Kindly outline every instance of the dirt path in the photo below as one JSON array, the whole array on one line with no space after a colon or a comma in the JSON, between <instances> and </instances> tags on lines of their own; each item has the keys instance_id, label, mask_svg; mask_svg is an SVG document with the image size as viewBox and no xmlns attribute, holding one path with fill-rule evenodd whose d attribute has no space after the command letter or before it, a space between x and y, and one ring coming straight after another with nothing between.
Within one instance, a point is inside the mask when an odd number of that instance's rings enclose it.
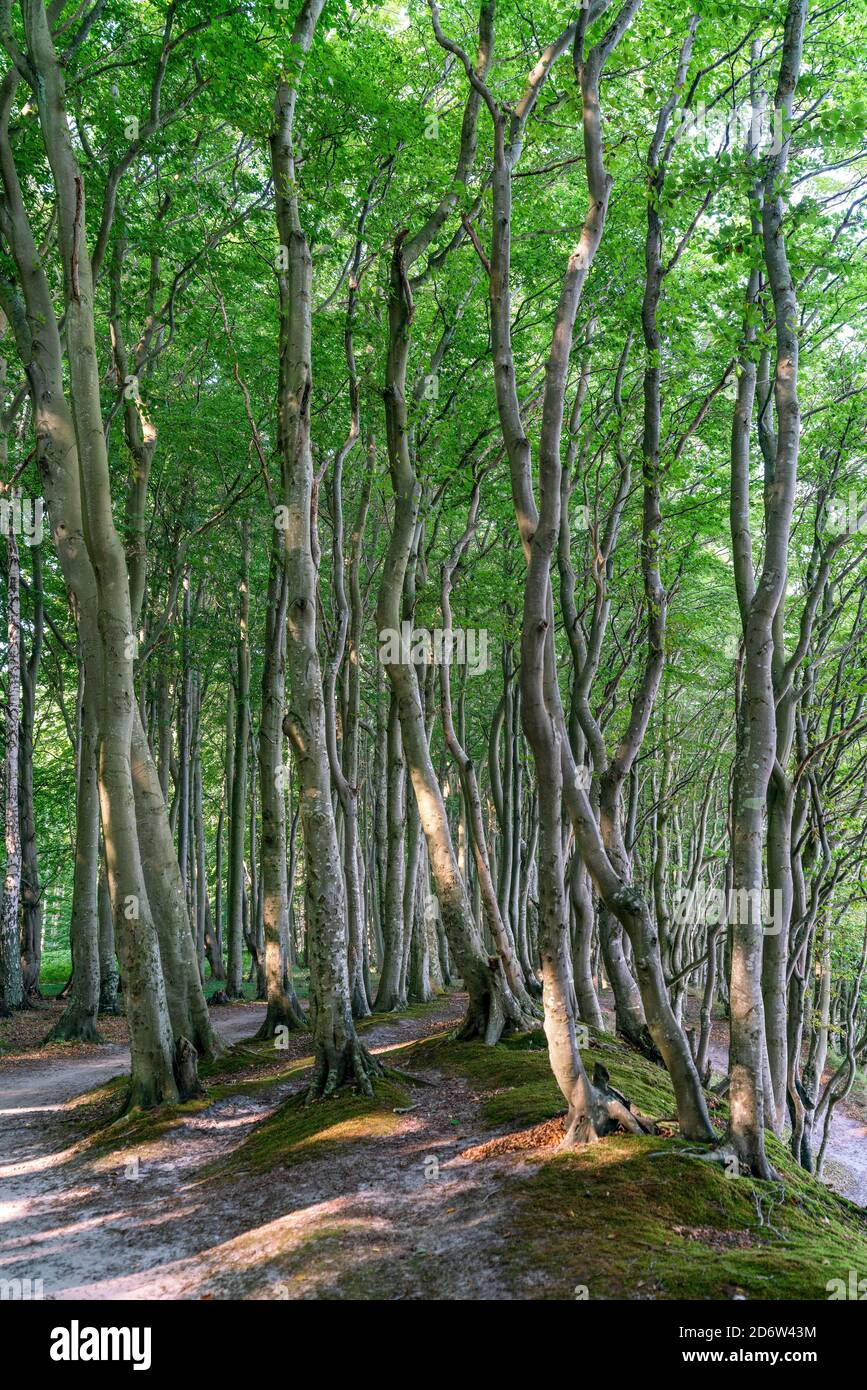
<instances>
[{"instance_id":1,"label":"dirt path","mask_svg":"<svg viewBox=\"0 0 867 1390\"><path fill-rule=\"evenodd\" d=\"M867 1205L867 1126L861 1118L840 1104L833 1111L825 1168L826 1179L833 1189L861 1206ZM726 1027L722 1022L715 1021L712 1027L709 1053L713 1068L723 1076L728 1072L728 1039Z\"/></svg>"},{"instance_id":2,"label":"dirt path","mask_svg":"<svg viewBox=\"0 0 867 1390\"><path fill-rule=\"evenodd\" d=\"M466 1080L427 1072L434 1086L412 1089L408 1112L385 1110L381 1127L335 1121L334 1134L324 1128L293 1162L256 1176L231 1165L232 1155L254 1127L305 1084L300 1074L249 1094L238 1092L191 1113L141 1149L99 1153L69 1144L82 1128L64 1102L107 1081L128 1064L127 1049L115 1043L83 1056L26 1057L0 1069L0 1279L41 1280L46 1299L506 1299L539 1297L540 1269L513 1258L522 1218L520 1183L538 1167L533 1156L509 1154L474 1163L468 1152L492 1134L477 1127L480 1098ZM364 1042L374 1053L447 1029L461 1016L465 1000L451 994L420 1018L382 1019L364 1033ZM867 1150L863 1125L841 1111L834 1121L832 1151L846 1171L837 1186L858 1201L867 1197ZM220 1030L233 1042L253 1035L262 1016L260 1005L214 1011ZM293 1038L288 1061L309 1056L309 1036ZM713 1063L725 1067L725 1042L719 1032L713 1041Z\"/></svg>"},{"instance_id":3,"label":"dirt path","mask_svg":"<svg viewBox=\"0 0 867 1390\"><path fill-rule=\"evenodd\" d=\"M50 1063L22 1062L0 1075L0 1279L42 1279L45 1298L308 1298L360 1296L392 1298L514 1298L499 1279L498 1258L508 1234L508 1211L503 1209L510 1164L467 1162L457 1154L485 1136L473 1130L478 1101L465 1082L437 1076L437 1087L413 1089L411 1112L395 1119L388 1135L341 1140L340 1147L262 1177L212 1183L200 1181L201 1168L235 1149L252 1127L303 1083L281 1084L264 1093L219 1100L173 1129L131 1177L128 1151L97 1159L64 1146L51 1122L66 1100L114 1076L128 1061L126 1050L114 1044L97 1056ZM373 1052L452 1026L462 1011L463 999L452 995L424 1019L398 1019L377 1024L364 1035ZM221 1030L235 1039L253 1034L262 1014L258 1008L217 1015Z\"/></svg>"},{"instance_id":4,"label":"dirt path","mask_svg":"<svg viewBox=\"0 0 867 1390\"><path fill-rule=\"evenodd\" d=\"M867 1206L867 1125L857 1113L838 1104L833 1113L825 1169L825 1175L830 1186L837 1192L862 1206ZM709 1052L711 1062L717 1076L726 1076L728 1071L728 1032L726 1023L721 1020L713 1020ZM613 998L608 990L599 995L608 1028L614 1028ZM688 1017L694 1022L693 1010L698 1006L691 1002Z\"/></svg>"}]
</instances>

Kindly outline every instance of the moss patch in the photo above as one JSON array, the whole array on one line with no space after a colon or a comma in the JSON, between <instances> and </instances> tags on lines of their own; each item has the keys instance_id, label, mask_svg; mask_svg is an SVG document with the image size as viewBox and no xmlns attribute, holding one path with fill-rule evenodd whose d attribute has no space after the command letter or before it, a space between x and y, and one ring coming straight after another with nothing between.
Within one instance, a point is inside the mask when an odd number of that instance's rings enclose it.
<instances>
[{"instance_id":1,"label":"moss patch","mask_svg":"<svg viewBox=\"0 0 867 1390\"><path fill-rule=\"evenodd\" d=\"M616 1136L588 1149L549 1156L538 1171L520 1182L505 1262L510 1280L524 1284L527 1267L538 1270L539 1298L721 1299L740 1294L751 1300L826 1299L829 1280L846 1277L850 1268L867 1275L867 1223L857 1209L804 1175L805 1183L787 1168L785 1190L746 1178L727 1178L721 1167L682 1155L674 1143L669 1154L659 1157L660 1139ZM775 1151L773 1160L784 1168L784 1155Z\"/></svg>"},{"instance_id":2,"label":"moss patch","mask_svg":"<svg viewBox=\"0 0 867 1390\"><path fill-rule=\"evenodd\" d=\"M278 1085L298 1079L312 1064L312 1057L288 1057L269 1040L239 1044L214 1061L200 1063L199 1074L205 1088L205 1095L173 1105L119 1115L128 1081L125 1075L117 1076L94 1090L75 1097L64 1109L70 1111L78 1134L83 1126L86 1132L79 1147L95 1159L155 1144L185 1123L188 1118L201 1113L220 1100L239 1095L252 1096Z\"/></svg>"},{"instance_id":3,"label":"moss patch","mask_svg":"<svg viewBox=\"0 0 867 1390\"><path fill-rule=\"evenodd\" d=\"M224 1176L230 1171L266 1172L277 1167L288 1167L310 1158L321 1159L335 1151L345 1154L354 1144L366 1142L396 1132L401 1119L394 1111L409 1104L407 1092L390 1078L375 1081L373 1098L350 1090L342 1090L328 1099L307 1103L304 1094L294 1095L267 1119L257 1126L228 1159L214 1166L212 1176Z\"/></svg>"},{"instance_id":4,"label":"moss patch","mask_svg":"<svg viewBox=\"0 0 867 1390\"><path fill-rule=\"evenodd\" d=\"M827 1299L827 1283L855 1268L860 1279L867 1275L867 1219L862 1211L821 1184L795 1164L784 1145L768 1137L769 1154L784 1181L783 1186L727 1176L722 1166L684 1153L690 1146L677 1139L615 1135L598 1144L566 1153L539 1151L517 1160L522 1169L513 1186L503 1270L508 1282L525 1297L529 1271L538 1298L702 1299L706 1298ZM526 1128L563 1113L564 1104L549 1069L543 1033L536 1032L508 1038L493 1048L441 1038L427 1040L392 1054L401 1066L435 1068L464 1076L480 1093L480 1119L493 1129ZM618 1040L594 1032L582 1054L588 1070L602 1060L614 1084L647 1115L657 1119L675 1117L674 1097L667 1074ZM722 1134L727 1113L721 1102L708 1095L715 1124Z\"/></svg>"},{"instance_id":5,"label":"moss patch","mask_svg":"<svg viewBox=\"0 0 867 1390\"><path fill-rule=\"evenodd\" d=\"M410 1004L401 1009L388 1012L373 1012L370 1016L356 1021L356 1032L362 1032L386 1024L390 1021L422 1019L436 1015L442 1008L442 1000L455 991L443 991L434 999L428 1003L418 1004Z\"/></svg>"},{"instance_id":6,"label":"moss patch","mask_svg":"<svg viewBox=\"0 0 867 1390\"><path fill-rule=\"evenodd\" d=\"M563 1113L565 1104L550 1069L545 1037L541 1029L505 1038L494 1048L478 1043L457 1043L453 1037L434 1037L392 1053L390 1058L402 1068L435 1068L464 1076L483 1093L481 1119L494 1129L512 1124L516 1128L530 1127ZM668 1074L634 1051L605 1034L590 1030L590 1045L581 1052L589 1074L598 1061L608 1069L612 1084L644 1113L655 1119L675 1119L676 1107ZM714 1097L707 1098L715 1117L724 1115L724 1108Z\"/></svg>"}]
</instances>

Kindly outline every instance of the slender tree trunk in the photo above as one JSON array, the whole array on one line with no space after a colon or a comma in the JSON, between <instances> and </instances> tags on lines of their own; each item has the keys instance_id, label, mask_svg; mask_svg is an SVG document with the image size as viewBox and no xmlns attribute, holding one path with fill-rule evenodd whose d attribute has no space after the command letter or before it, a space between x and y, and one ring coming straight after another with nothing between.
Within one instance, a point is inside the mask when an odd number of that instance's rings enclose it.
<instances>
[{"instance_id":1,"label":"slender tree trunk","mask_svg":"<svg viewBox=\"0 0 867 1390\"><path fill-rule=\"evenodd\" d=\"M90 677L85 676L81 718L79 772L76 794L76 842L70 941L73 968L71 988L65 1010L48 1036L49 1041L100 1041L97 1029L97 1014L102 1006L102 988L100 913L97 897L99 866L99 799L96 761L98 740L98 697ZM114 994L116 998L117 972L114 966ZM111 905L108 901L108 916L111 921Z\"/></svg>"},{"instance_id":2,"label":"slender tree trunk","mask_svg":"<svg viewBox=\"0 0 867 1390\"><path fill-rule=\"evenodd\" d=\"M242 522L242 567L239 588L239 625L236 646L236 672L234 750L229 831L228 895L228 951L225 995L230 1000L243 998L243 907L245 886L244 859L246 828L250 660L249 643L249 588L250 534L249 521Z\"/></svg>"},{"instance_id":3,"label":"slender tree trunk","mask_svg":"<svg viewBox=\"0 0 867 1390\"><path fill-rule=\"evenodd\" d=\"M118 1014L118 1002L119 976L111 904L107 881L100 851L99 876L97 886L97 905L99 929L99 966L100 974L99 1013ZM96 797L94 824L98 827L98 797Z\"/></svg>"},{"instance_id":4,"label":"slender tree trunk","mask_svg":"<svg viewBox=\"0 0 867 1390\"><path fill-rule=\"evenodd\" d=\"M753 580L748 507L748 457L743 448L742 410L736 414L732 442L732 530L738 600L743 622L745 654L744 690L737 732L732 812L735 912L731 930L731 1138L740 1160L758 1178L774 1177L764 1149L764 1128L773 1101L764 1088L766 1061L764 1006L761 989L763 938L761 899L763 883L763 814L776 751L775 697L772 671L774 618L786 585L788 548L797 478L800 426L798 395L798 312L783 228L782 184L787 166L790 138L787 133L777 153L766 156L761 201L761 230L765 263L774 304L777 357L774 394L778 430L772 469L764 481L765 547L759 582ZM789 0L775 105L782 120L789 120L800 64L808 0Z\"/></svg>"},{"instance_id":5,"label":"slender tree trunk","mask_svg":"<svg viewBox=\"0 0 867 1390\"><path fill-rule=\"evenodd\" d=\"M5 743L5 845L6 857L0 918L0 1016L7 1017L24 1002L18 915L21 878L21 851L18 794L20 711L21 691L20 574L18 550L11 511L6 539L7 573L7 689Z\"/></svg>"},{"instance_id":6,"label":"slender tree trunk","mask_svg":"<svg viewBox=\"0 0 867 1390\"><path fill-rule=\"evenodd\" d=\"M286 851L286 770L283 757L283 711L285 691L286 616L288 591L283 558L282 538L275 526L273 530L265 634L260 723L258 744L260 791L262 812L261 867L267 1011L258 1036L264 1038L273 1037L277 1029L297 1029L305 1026L299 1003L291 985L291 970L287 956L286 925L288 917L288 893Z\"/></svg>"},{"instance_id":7,"label":"slender tree trunk","mask_svg":"<svg viewBox=\"0 0 867 1390\"><path fill-rule=\"evenodd\" d=\"M511 931L501 913L489 862L480 795L475 769L455 728L451 700L450 662L453 630L452 625L451 590L454 573L464 556L475 532L480 496L480 483L475 479L466 527L442 568L441 587L441 608L443 623L445 657L440 668L442 725L446 745L458 768L465 810L471 832L471 843L486 925L500 959L509 988L530 1021L537 1013L537 1009L525 987Z\"/></svg>"},{"instance_id":8,"label":"slender tree trunk","mask_svg":"<svg viewBox=\"0 0 867 1390\"><path fill-rule=\"evenodd\" d=\"M589 878L579 852L575 850L573 855L569 873L570 897L573 927L572 948L572 960L578 1017L585 1024L600 1029L605 1026L593 978L592 963L592 952L594 917Z\"/></svg>"},{"instance_id":9,"label":"slender tree trunk","mask_svg":"<svg viewBox=\"0 0 867 1390\"><path fill-rule=\"evenodd\" d=\"M312 304L312 260L300 218L293 133L298 82L324 0L303 0L291 37L296 56L292 77L278 82L270 144L278 230L288 269L280 275L280 338L278 395L278 450L281 464L280 501L283 510L286 575L288 584L287 667L289 682L289 706L284 725L293 750L298 775L305 858L305 898L314 1056L313 1097L328 1095L346 1081L356 1081L367 1094L372 1090L370 1075L379 1068L357 1039L352 1014L347 957L347 911L331 790L322 677L316 638L317 575L314 554L313 468L310 437Z\"/></svg>"},{"instance_id":10,"label":"slender tree trunk","mask_svg":"<svg viewBox=\"0 0 867 1390\"><path fill-rule=\"evenodd\" d=\"M400 995L400 980L405 928L404 911L406 820L406 778L397 697L392 693L389 704L387 743L387 792L386 813L387 835L387 861L382 929L384 942L384 952L375 1004L376 1012L392 1011L403 1007L407 1000Z\"/></svg>"},{"instance_id":11,"label":"slender tree trunk","mask_svg":"<svg viewBox=\"0 0 867 1390\"><path fill-rule=\"evenodd\" d=\"M21 846L21 901L23 912L22 960L24 999L39 996L42 930L42 912L33 787L33 749L35 718L36 690L40 666L44 628L42 556L39 545L31 546L33 607L31 623L31 642L29 655L25 662L22 651L21 673L22 687L19 757L19 811Z\"/></svg>"},{"instance_id":12,"label":"slender tree trunk","mask_svg":"<svg viewBox=\"0 0 867 1390\"><path fill-rule=\"evenodd\" d=\"M89 254L84 237L84 183L72 143L66 110L64 83L43 4L38 0L25 6L25 26L29 52L40 84L40 124L57 196L59 244L63 255L66 335L83 507L85 542L96 580L102 672L98 721L98 781L112 909L121 952L132 1057L129 1104L147 1106L178 1099L174 1069L174 1051L156 933L145 886L137 835L130 755L133 710L137 710L133 677L135 641L131 618L128 576L122 547L112 517L108 462L102 425L93 313L93 287Z\"/></svg>"},{"instance_id":13,"label":"slender tree trunk","mask_svg":"<svg viewBox=\"0 0 867 1390\"><path fill-rule=\"evenodd\" d=\"M671 1013L659 959L658 941L641 897L615 874L605 855L587 798L577 785L557 685L554 657L550 565L559 530L560 447L567 368L578 300L602 232L612 182L603 162L598 90L600 71L638 9L638 0L628 0L604 36L584 59L583 43L590 12L585 10L545 56L552 61L571 40L582 99L589 202L584 228L564 278L546 374L539 456L542 509L537 509L532 484L532 460L519 406L512 346L510 297L511 171L519 153L525 124L551 63L538 64L520 107L520 119L508 120L461 50L442 35L435 6L432 11L436 37L442 46L460 56L472 84L483 96L494 122L493 235L489 274L495 387L501 426L509 460L516 517L528 565L522 633L522 719L535 757L539 795L539 935L543 966L543 995L552 1068L571 1110L570 1138L588 1136L611 1116L583 1073L574 1035L574 997L565 946L567 923L559 817L564 792L581 851L602 897L629 929L655 1041L671 1072L683 1131L694 1138L711 1138L713 1134L687 1043Z\"/></svg>"}]
</instances>

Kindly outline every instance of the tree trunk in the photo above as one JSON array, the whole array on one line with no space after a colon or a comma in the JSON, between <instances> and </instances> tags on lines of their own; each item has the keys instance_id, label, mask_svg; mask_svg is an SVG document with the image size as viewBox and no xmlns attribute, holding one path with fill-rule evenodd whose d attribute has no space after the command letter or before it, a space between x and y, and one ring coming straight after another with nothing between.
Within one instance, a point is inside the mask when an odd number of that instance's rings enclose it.
<instances>
[{"instance_id":1,"label":"tree trunk","mask_svg":"<svg viewBox=\"0 0 867 1390\"><path fill-rule=\"evenodd\" d=\"M21 902L23 910L22 964L24 997L39 997L42 939L42 913L33 788L33 746L35 719L36 687L39 675L44 628L42 556L39 545L31 546L33 607L30 653L26 661L22 657L21 668L22 689L19 758L19 809L21 848Z\"/></svg>"},{"instance_id":2,"label":"tree trunk","mask_svg":"<svg viewBox=\"0 0 867 1390\"><path fill-rule=\"evenodd\" d=\"M377 1012L393 1011L404 1006L407 1000L400 995L400 980L405 928L404 909L406 818L406 776L403 755L398 700L392 692L389 704L387 744L387 790L386 813L387 835L387 860L382 928L384 944L384 955L381 963L379 982L374 1006Z\"/></svg>"},{"instance_id":3,"label":"tree trunk","mask_svg":"<svg viewBox=\"0 0 867 1390\"><path fill-rule=\"evenodd\" d=\"M24 1002L18 915L21 877L21 849L18 796L20 711L21 691L20 574L18 549L10 510L8 533L6 537L7 574L7 675L5 777L5 845L6 857L0 918L0 1017L7 1017Z\"/></svg>"},{"instance_id":4,"label":"tree trunk","mask_svg":"<svg viewBox=\"0 0 867 1390\"><path fill-rule=\"evenodd\" d=\"M59 244L63 254L66 334L83 507L85 543L95 576L102 674L98 719L98 781L112 911L121 952L132 1057L129 1104L148 1106L179 1098L174 1072L174 1052L156 934L148 900L137 836L130 756L133 712L137 709L133 678L134 636L125 558L112 516L108 461L102 425L93 314L93 288L90 261L84 235L84 182L72 144L65 103L64 83L42 0L24 8L28 49L40 84L40 124L57 196Z\"/></svg>"},{"instance_id":5,"label":"tree trunk","mask_svg":"<svg viewBox=\"0 0 867 1390\"><path fill-rule=\"evenodd\" d=\"M242 567L239 588L239 624L236 652L235 724L233 746L234 751L229 832L227 955L225 995L230 1000L243 998L243 908L245 884L244 875L244 856L246 828L250 661L249 642L249 589L250 533L249 522L245 520L241 527Z\"/></svg>"},{"instance_id":6,"label":"tree trunk","mask_svg":"<svg viewBox=\"0 0 867 1390\"><path fill-rule=\"evenodd\" d=\"M310 440L312 307L311 302L312 260L299 215L297 172L293 144L297 85L324 0L303 0L293 31L292 44L297 56L292 77L278 82L270 146L278 231L288 269L280 274L280 337L278 391L278 450L281 467L280 491L288 589L287 656L290 701L283 727L291 742L298 774L305 861L305 898L314 1058L310 1097L327 1096L345 1082L356 1081L366 1093L372 1092L371 1074L380 1069L357 1040L352 1013L347 960L347 912L331 791L322 678L316 639L317 574L314 559L313 465Z\"/></svg>"},{"instance_id":7,"label":"tree trunk","mask_svg":"<svg viewBox=\"0 0 867 1390\"><path fill-rule=\"evenodd\" d=\"M97 1029L97 1015L102 1007L100 913L97 899L99 864L99 799L96 762L98 739L98 692L94 690L92 680L86 676L82 704L78 785L76 791L76 844L70 940L73 967L71 988L64 1012L48 1036L47 1041L100 1041Z\"/></svg>"},{"instance_id":8,"label":"tree trunk","mask_svg":"<svg viewBox=\"0 0 867 1390\"><path fill-rule=\"evenodd\" d=\"M743 622L745 657L743 700L737 731L732 818L735 919L732 924L730 1093L732 1141L740 1160L758 1178L775 1176L764 1149L764 1128L773 1100L765 1094L766 1053L764 1007L761 989L763 930L761 907L763 880L763 813L776 753L775 697L772 668L774 619L786 585L788 548L797 478L800 426L798 395L798 310L786 249L781 188L791 140L787 134L777 153L766 156L761 199L761 231L765 262L774 305L777 358L774 393L778 432L771 471L766 474L764 494L765 544L761 574L754 584L748 513L749 456L743 445L745 405L736 413L732 439L732 532L739 605ZM789 0L775 105L782 120L789 121L800 64L808 0Z\"/></svg>"},{"instance_id":9,"label":"tree trunk","mask_svg":"<svg viewBox=\"0 0 867 1390\"><path fill-rule=\"evenodd\" d=\"M260 790L262 811L261 868L267 1011L257 1037L272 1038L278 1028L294 1030L305 1026L299 1003L291 986L291 970L287 955L286 924L288 917L288 894L286 852L286 770L283 759L283 710L285 694L286 611L288 594L281 535L273 527L263 662L261 708L258 746Z\"/></svg>"}]
</instances>

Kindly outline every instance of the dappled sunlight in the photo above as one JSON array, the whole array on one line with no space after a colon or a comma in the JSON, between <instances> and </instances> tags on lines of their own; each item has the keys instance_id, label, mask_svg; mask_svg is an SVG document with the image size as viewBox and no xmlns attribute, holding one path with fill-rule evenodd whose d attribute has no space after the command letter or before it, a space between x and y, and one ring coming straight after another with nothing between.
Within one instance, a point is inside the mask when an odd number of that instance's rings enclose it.
<instances>
[{"instance_id":1,"label":"dappled sunlight","mask_svg":"<svg viewBox=\"0 0 867 1390\"><path fill-rule=\"evenodd\" d=\"M595 1301L568 1323L611 1373L629 1352L666 1375L657 1326L641 1337L620 1308L613 1337L600 1324L600 1305L655 1301L751 1305L867 1298L867 379L867 104L859 61L867 50L867 3L476 0L264 0L260 3L21 0L2 9L8 69L0 116L0 1300L183 1300L196 1304L168 1361L229 1373L199 1304L209 1301ZM115 1328L113 1349L75 1316L51 1360L134 1359Z\"/></svg>"}]
</instances>

